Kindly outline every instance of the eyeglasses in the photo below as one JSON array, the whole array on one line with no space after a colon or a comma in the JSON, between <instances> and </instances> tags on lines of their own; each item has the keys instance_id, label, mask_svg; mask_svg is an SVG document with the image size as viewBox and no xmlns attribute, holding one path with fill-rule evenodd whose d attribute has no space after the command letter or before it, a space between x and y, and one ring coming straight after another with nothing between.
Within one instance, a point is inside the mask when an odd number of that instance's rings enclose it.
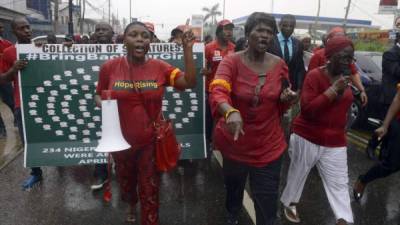
<instances>
[{"instance_id":1,"label":"eyeglasses","mask_svg":"<svg viewBox=\"0 0 400 225\"><path fill-rule=\"evenodd\" d=\"M342 63L347 63L351 64L356 62L356 59L355 59L353 54L351 54L351 55L347 53L348 54L339 54L341 53L337 54L338 61Z\"/></svg>"}]
</instances>

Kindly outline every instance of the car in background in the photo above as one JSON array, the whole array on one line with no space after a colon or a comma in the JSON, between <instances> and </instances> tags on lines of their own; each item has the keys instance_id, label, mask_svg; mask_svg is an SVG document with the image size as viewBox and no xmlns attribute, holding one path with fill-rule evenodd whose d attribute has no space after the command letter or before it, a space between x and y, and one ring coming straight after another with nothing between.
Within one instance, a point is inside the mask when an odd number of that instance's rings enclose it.
<instances>
[{"instance_id":1,"label":"car in background","mask_svg":"<svg viewBox=\"0 0 400 225\"><path fill-rule=\"evenodd\" d=\"M47 35L43 35L39 36L32 38L33 43L39 45L43 44L47 44ZM65 43L66 35L56 35L57 43L58 44L62 44L64 41Z\"/></svg>"},{"instance_id":2,"label":"car in background","mask_svg":"<svg viewBox=\"0 0 400 225\"><path fill-rule=\"evenodd\" d=\"M381 116L383 115L381 103L381 96L382 70L382 52L355 51L354 56L356 60L355 64L359 73L368 98L368 102L367 106L363 108L359 97L357 91L355 91L356 96L355 100L351 106L349 113L349 122L348 127L359 127L361 128L368 124L369 118L380 120L382 119Z\"/></svg>"}]
</instances>

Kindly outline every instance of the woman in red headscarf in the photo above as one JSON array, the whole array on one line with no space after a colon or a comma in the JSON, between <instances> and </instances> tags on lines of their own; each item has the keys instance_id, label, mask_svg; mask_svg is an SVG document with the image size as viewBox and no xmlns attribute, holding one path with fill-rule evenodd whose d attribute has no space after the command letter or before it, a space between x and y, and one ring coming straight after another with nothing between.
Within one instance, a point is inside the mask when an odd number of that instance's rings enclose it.
<instances>
[{"instance_id":1,"label":"woman in red headscarf","mask_svg":"<svg viewBox=\"0 0 400 225\"><path fill-rule=\"evenodd\" d=\"M368 103L368 98L361 80L360 76L354 63L350 63L348 71L352 76L350 77L352 82L356 88L360 91L360 99L363 107L364 106ZM310 60L308 67L308 71L310 71L317 67L324 66L327 62L327 58L325 53L326 49L322 48L314 52L314 53ZM334 37L339 36L345 36L345 30L341 27L333 27L328 33L326 37L326 42L327 42Z\"/></svg>"},{"instance_id":2,"label":"woman in red headscarf","mask_svg":"<svg viewBox=\"0 0 400 225\"><path fill-rule=\"evenodd\" d=\"M295 118L292 127L293 133L290 138L289 150L288 150L291 161L287 178L287 183L280 200L285 206L284 211L286 218L292 222L299 223L300 219L295 206L299 202L306 179L312 167L316 165L323 182L328 199L337 220L337 224L341 225L353 222L353 218L348 189L348 176L345 127L347 120L347 113L353 99L352 91L349 87L349 77L342 75L353 61L354 49L352 42L344 36L332 38L327 44L325 51L325 56L329 61L325 66L316 68L308 73L305 79L301 95L301 114Z\"/></svg>"}]
</instances>

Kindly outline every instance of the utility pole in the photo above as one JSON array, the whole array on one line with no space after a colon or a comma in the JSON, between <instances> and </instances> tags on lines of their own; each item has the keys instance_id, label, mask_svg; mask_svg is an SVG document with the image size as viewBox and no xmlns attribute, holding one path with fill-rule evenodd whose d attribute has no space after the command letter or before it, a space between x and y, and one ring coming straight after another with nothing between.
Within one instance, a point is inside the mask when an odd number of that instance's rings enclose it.
<instances>
[{"instance_id":1,"label":"utility pole","mask_svg":"<svg viewBox=\"0 0 400 225\"><path fill-rule=\"evenodd\" d=\"M72 0L69 0L69 16L68 29L68 33L72 38L74 33L73 28L73 5Z\"/></svg>"},{"instance_id":2,"label":"utility pole","mask_svg":"<svg viewBox=\"0 0 400 225\"><path fill-rule=\"evenodd\" d=\"M132 0L129 0L129 24L132 20Z\"/></svg>"},{"instance_id":3,"label":"utility pole","mask_svg":"<svg viewBox=\"0 0 400 225\"><path fill-rule=\"evenodd\" d=\"M108 12L109 24L111 24L111 0L108 0Z\"/></svg>"},{"instance_id":4,"label":"utility pole","mask_svg":"<svg viewBox=\"0 0 400 225\"><path fill-rule=\"evenodd\" d=\"M318 0L318 4L317 13L314 25L313 32L313 40L315 44L315 40L317 35L317 30L319 22L320 12L321 0Z\"/></svg>"},{"instance_id":5,"label":"utility pole","mask_svg":"<svg viewBox=\"0 0 400 225\"><path fill-rule=\"evenodd\" d=\"M56 34L58 33L57 31L58 25L59 15L58 17L59 13L58 15L59 11L59 2L60 1L56 0L54 2L54 14L53 29L54 33Z\"/></svg>"},{"instance_id":6,"label":"utility pole","mask_svg":"<svg viewBox=\"0 0 400 225\"><path fill-rule=\"evenodd\" d=\"M274 0L271 0L271 14L275 13L274 12Z\"/></svg>"},{"instance_id":7,"label":"utility pole","mask_svg":"<svg viewBox=\"0 0 400 225\"><path fill-rule=\"evenodd\" d=\"M84 27L85 15L86 4L86 0L82 0L81 3L81 10L80 25L80 33L83 34L84 30L83 32Z\"/></svg>"},{"instance_id":8,"label":"utility pole","mask_svg":"<svg viewBox=\"0 0 400 225\"><path fill-rule=\"evenodd\" d=\"M348 4L347 5L344 19L343 26L344 30L346 31L347 20L350 7L351 3L351 0L348 0Z\"/></svg>"},{"instance_id":9,"label":"utility pole","mask_svg":"<svg viewBox=\"0 0 400 225\"><path fill-rule=\"evenodd\" d=\"M225 19L225 0L223 0L223 19Z\"/></svg>"}]
</instances>

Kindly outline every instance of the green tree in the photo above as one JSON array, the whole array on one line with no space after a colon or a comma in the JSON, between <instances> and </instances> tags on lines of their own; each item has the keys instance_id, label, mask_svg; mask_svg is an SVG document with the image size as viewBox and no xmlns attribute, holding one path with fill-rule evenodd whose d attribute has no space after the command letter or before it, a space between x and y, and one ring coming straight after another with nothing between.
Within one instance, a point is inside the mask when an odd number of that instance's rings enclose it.
<instances>
[{"instance_id":1,"label":"green tree","mask_svg":"<svg viewBox=\"0 0 400 225\"><path fill-rule=\"evenodd\" d=\"M219 3L218 3L213 6L209 8L205 7L202 8L202 10L206 13L204 17L204 22L208 21L206 20L211 20L210 23L211 25L215 25L217 22L217 16L221 16L221 11L219 11Z\"/></svg>"}]
</instances>

